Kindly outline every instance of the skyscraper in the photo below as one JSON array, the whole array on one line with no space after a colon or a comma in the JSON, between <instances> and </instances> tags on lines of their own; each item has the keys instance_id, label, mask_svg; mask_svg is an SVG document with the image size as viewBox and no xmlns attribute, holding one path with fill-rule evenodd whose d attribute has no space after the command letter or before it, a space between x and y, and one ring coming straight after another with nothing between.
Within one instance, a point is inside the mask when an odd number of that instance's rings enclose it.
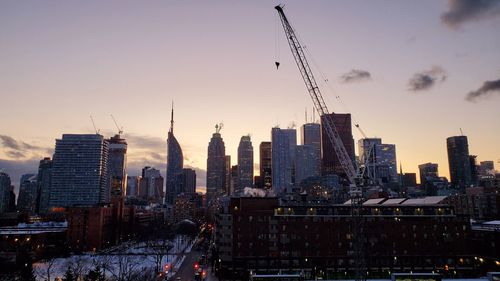
<instances>
[{"instance_id":1,"label":"skyscraper","mask_svg":"<svg viewBox=\"0 0 500 281\"><path fill-rule=\"evenodd\" d=\"M109 203L110 199L110 193L108 181L109 177L107 170L108 152L108 141L104 139L102 135L96 134L64 134L61 139L56 139L55 153L53 157L52 178L50 190L49 203L49 207L63 207L77 205L96 205L102 203Z\"/></svg>"},{"instance_id":2,"label":"skyscraper","mask_svg":"<svg viewBox=\"0 0 500 281\"><path fill-rule=\"evenodd\" d=\"M314 147L314 151L310 155L311 159L310 162L314 169L310 171L317 175L321 175L321 125L317 123L305 123L301 128L301 145L308 145ZM299 181L296 182L300 183Z\"/></svg>"},{"instance_id":3,"label":"skyscraper","mask_svg":"<svg viewBox=\"0 0 500 281\"><path fill-rule=\"evenodd\" d=\"M420 175L420 185L424 185L426 181L439 178L438 177L438 164L432 163L426 163L418 166Z\"/></svg>"},{"instance_id":4,"label":"skyscraper","mask_svg":"<svg viewBox=\"0 0 500 281\"><path fill-rule=\"evenodd\" d=\"M262 186L266 189L270 189L272 186L272 147L271 142L261 142L259 148L260 154L259 152L260 162L259 168L260 170L260 178L262 182L261 185Z\"/></svg>"},{"instance_id":5,"label":"skyscraper","mask_svg":"<svg viewBox=\"0 0 500 281\"><path fill-rule=\"evenodd\" d=\"M225 193L226 195L230 195L235 191L231 189L233 188L232 187L231 180L232 182L231 163L231 157L230 155L226 155L225 158L225 168L226 172L225 177Z\"/></svg>"},{"instance_id":6,"label":"skyscraper","mask_svg":"<svg viewBox=\"0 0 500 281\"><path fill-rule=\"evenodd\" d=\"M49 204L50 187L51 183L52 167L52 161L49 156L39 161L38 176L37 180L38 184L38 206L37 206L39 214L45 214L48 212Z\"/></svg>"},{"instance_id":7,"label":"skyscraper","mask_svg":"<svg viewBox=\"0 0 500 281\"><path fill-rule=\"evenodd\" d=\"M182 187L183 185L182 192L183 192L187 194L192 194L196 193L196 171L193 169L188 168L184 168L183 171L183 176Z\"/></svg>"},{"instance_id":8,"label":"skyscraper","mask_svg":"<svg viewBox=\"0 0 500 281\"><path fill-rule=\"evenodd\" d=\"M25 174L21 176L19 194L17 202L18 210L22 212L26 212L32 214L36 212L36 205L38 192L37 175L35 174Z\"/></svg>"},{"instance_id":9,"label":"skyscraper","mask_svg":"<svg viewBox=\"0 0 500 281\"><path fill-rule=\"evenodd\" d=\"M10 200L10 196L11 180L9 175L3 172L0 172L0 214L4 213L9 211Z\"/></svg>"},{"instance_id":10,"label":"skyscraper","mask_svg":"<svg viewBox=\"0 0 500 281\"><path fill-rule=\"evenodd\" d=\"M272 150L272 178L273 190L278 194L291 193L294 182L295 165L296 135L296 129L281 129L277 127L272 128L271 138Z\"/></svg>"},{"instance_id":11,"label":"skyscraper","mask_svg":"<svg viewBox=\"0 0 500 281\"><path fill-rule=\"evenodd\" d=\"M448 157L450 173L450 181L453 187L463 190L471 185L472 181L471 176L471 171L468 145L468 141L466 136L453 136L448 138L447 139L447 143Z\"/></svg>"},{"instance_id":12,"label":"skyscraper","mask_svg":"<svg viewBox=\"0 0 500 281\"><path fill-rule=\"evenodd\" d=\"M173 107L172 105L171 118L171 125L170 129L168 133L167 144L167 160L166 183L166 204L174 204L175 199L178 194L181 193L182 184L183 164L183 155L182 150L179 144L174 135L173 131L174 119L173 121L174 114Z\"/></svg>"},{"instance_id":13,"label":"skyscraper","mask_svg":"<svg viewBox=\"0 0 500 281\"><path fill-rule=\"evenodd\" d=\"M299 186L303 180L309 177L317 177L321 176L319 167L320 163L318 157L318 151L316 145L300 145L296 146L296 185Z\"/></svg>"},{"instance_id":14,"label":"skyscraper","mask_svg":"<svg viewBox=\"0 0 500 281\"><path fill-rule=\"evenodd\" d=\"M134 197L139 196L139 190L142 177L140 176L127 176L127 182L126 195L129 196Z\"/></svg>"},{"instance_id":15,"label":"skyscraper","mask_svg":"<svg viewBox=\"0 0 500 281\"><path fill-rule=\"evenodd\" d=\"M127 177L126 173L127 159L126 155L127 149L127 144L126 140L121 138L121 135L114 135L116 136L109 138L108 168L108 171L110 179L110 188L111 194L118 196L124 196L126 193L126 181Z\"/></svg>"},{"instance_id":16,"label":"skyscraper","mask_svg":"<svg viewBox=\"0 0 500 281\"><path fill-rule=\"evenodd\" d=\"M213 200L220 195L224 194L225 184L225 176L226 172L225 165L225 145L220 133L222 126L220 125L216 125L216 132L213 134L208 146L207 169L207 192L206 194L207 206L210 206Z\"/></svg>"},{"instance_id":17,"label":"skyscraper","mask_svg":"<svg viewBox=\"0 0 500 281\"><path fill-rule=\"evenodd\" d=\"M323 175L330 174L345 175L345 172L339 160L328 136L324 128L324 123L326 119L323 117L321 118L322 126L321 140L322 144L322 171ZM352 133L351 114L340 114L332 113L331 115L336 129L340 137L349 156L354 163L355 159L354 146L354 141Z\"/></svg>"},{"instance_id":18,"label":"skyscraper","mask_svg":"<svg viewBox=\"0 0 500 281\"><path fill-rule=\"evenodd\" d=\"M159 170L149 166L147 166L142 169L142 175L140 187L140 194L142 198L146 199L151 202L158 203L162 203L164 194L163 191L163 182L164 180Z\"/></svg>"},{"instance_id":19,"label":"skyscraper","mask_svg":"<svg viewBox=\"0 0 500 281\"><path fill-rule=\"evenodd\" d=\"M381 138L365 138L358 141L359 156L361 164L366 164L367 172L379 183L397 183L399 179L397 173L397 165L395 145L393 144L383 144Z\"/></svg>"},{"instance_id":20,"label":"skyscraper","mask_svg":"<svg viewBox=\"0 0 500 281\"><path fill-rule=\"evenodd\" d=\"M238 148L238 191L235 191L235 193L241 193L245 187L253 188L253 148L250 136L242 136Z\"/></svg>"}]
</instances>

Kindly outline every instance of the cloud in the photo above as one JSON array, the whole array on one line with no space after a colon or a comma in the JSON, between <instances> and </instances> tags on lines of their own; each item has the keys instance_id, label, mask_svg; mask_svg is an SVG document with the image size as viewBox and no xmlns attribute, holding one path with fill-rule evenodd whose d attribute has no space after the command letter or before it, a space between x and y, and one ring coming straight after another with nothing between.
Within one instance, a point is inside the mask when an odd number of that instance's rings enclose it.
<instances>
[{"instance_id":1,"label":"cloud","mask_svg":"<svg viewBox=\"0 0 500 281\"><path fill-rule=\"evenodd\" d=\"M471 102L475 102L476 100L480 98L489 96L496 93L496 94L500 94L500 79L492 81L485 81L481 87L478 90L469 92L466 97L466 100Z\"/></svg>"},{"instance_id":2,"label":"cloud","mask_svg":"<svg viewBox=\"0 0 500 281\"><path fill-rule=\"evenodd\" d=\"M161 138L157 137L138 135L132 134L128 133L130 134L125 134L124 137L126 140L129 147L134 147L134 149L146 149L154 151L166 151L166 141Z\"/></svg>"},{"instance_id":3,"label":"cloud","mask_svg":"<svg viewBox=\"0 0 500 281\"><path fill-rule=\"evenodd\" d=\"M371 75L369 71L364 70L353 69L347 73L343 74L340 78L341 82L345 83L356 82L371 80Z\"/></svg>"},{"instance_id":4,"label":"cloud","mask_svg":"<svg viewBox=\"0 0 500 281\"><path fill-rule=\"evenodd\" d=\"M14 159L27 158L41 158L54 153L52 148L43 147L29 144L25 142L18 140L6 135L0 135L0 142L4 151L5 155L9 157Z\"/></svg>"},{"instance_id":5,"label":"cloud","mask_svg":"<svg viewBox=\"0 0 500 281\"><path fill-rule=\"evenodd\" d=\"M433 66L431 70L425 71L420 72L413 75L413 77L409 80L408 85L408 90L416 92L417 91L428 90L434 86L438 82L443 82L447 79L447 74L445 70L438 66Z\"/></svg>"},{"instance_id":6,"label":"cloud","mask_svg":"<svg viewBox=\"0 0 500 281\"><path fill-rule=\"evenodd\" d=\"M11 158L17 159L21 158L25 158L26 156L25 154L19 151L11 150L7 151L6 150L6 155L10 157Z\"/></svg>"},{"instance_id":7,"label":"cloud","mask_svg":"<svg viewBox=\"0 0 500 281\"><path fill-rule=\"evenodd\" d=\"M448 11L444 12L441 16L442 24L443 23L451 28L457 28L464 23L470 21L477 21L492 17L500 14L500 1L496 0L448 0Z\"/></svg>"}]
</instances>

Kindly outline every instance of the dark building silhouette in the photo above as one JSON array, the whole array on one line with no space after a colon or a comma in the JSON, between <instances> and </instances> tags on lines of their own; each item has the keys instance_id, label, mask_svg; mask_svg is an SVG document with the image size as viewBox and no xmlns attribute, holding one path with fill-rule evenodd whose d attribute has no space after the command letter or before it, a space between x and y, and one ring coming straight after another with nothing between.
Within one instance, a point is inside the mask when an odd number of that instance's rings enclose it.
<instances>
[{"instance_id":1,"label":"dark building silhouette","mask_svg":"<svg viewBox=\"0 0 500 281\"><path fill-rule=\"evenodd\" d=\"M184 168L183 171L182 190L183 192L188 194L192 194L196 193L196 171L193 169L188 168Z\"/></svg>"},{"instance_id":2,"label":"dark building silhouette","mask_svg":"<svg viewBox=\"0 0 500 281\"><path fill-rule=\"evenodd\" d=\"M260 173L261 186L266 189L270 189L272 186L272 153L271 148L272 150L272 146L271 142L261 142L259 147L260 155L259 157L260 159L259 165Z\"/></svg>"},{"instance_id":3,"label":"dark building silhouette","mask_svg":"<svg viewBox=\"0 0 500 281\"><path fill-rule=\"evenodd\" d=\"M20 184L19 193L17 204L17 209L22 212L26 212L32 214L36 213L36 206L38 191L37 174L25 174L21 176Z\"/></svg>"},{"instance_id":4,"label":"dark building silhouette","mask_svg":"<svg viewBox=\"0 0 500 281\"><path fill-rule=\"evenodd\" d=\"M242 136L238 148L238 190L235 190L235 193L241 193L244 188L247 187L253 188L253 148L250 136Z\"/></svg>"},{"instance_id":5,"label":"dark building silhouette","mask_svg":"<svg viewBox=\"0 0 500 281\"><path fill-rule=\"evenodd\" d=\"M40 214L46 214L48 211L49 205L50 186L51 182L52 168L52 161L49 157L45 157L47 158L41 159L39 164L37 181L38 187L38 191L37 212Z\"/></svg>"},{"instance_id":6,"label":"dark building silhouette","mask_svg":"<svg viewBox=\"0 0 500 281\"><path fill-rule=\"evenodd\" d=\"M404 173L402 179L402 183L404 187L416 187L417 185L416 177L416 173Z\"/></svg>"},{"instance_id":7,"label":"dark building silhouette","mask_svg":"<svg viewBox=\"0 0 500 281\"><path fill-rule=\"evenodd\" d=\"M322 171L323 175L330 174L345 175L345 172L339 160L328 136L324 128L323 122L325 121L325 118L321 118L322 126L321 136L322 150ZM348 154L353 162L353 164L355 160L354 141L352 133L351 114L340 114L332 113L331 115L336 129L343 143Z\"/></svg>"},{"instance_id":8,"label":"dark building silhouette","mask_svg":"<svg viewBox=\"0 0 500 281\"><path fill-rule=\"evenodd\" d=\"M227 195L231 195L234 191L235 190L232 190L231 180L232 182L231 173L231 157L230 155L226 155L225 158L225 171L226 169L225 178L225 194Z\"/></svg>"},{"instance_id":9,"label":"dark building silhouette","mask_svg":"<svg viewBox=\"0 0 500 281\"><path fill-rule=\"evenodd\" d=\"M450 173L450 181L452 186L463 191L472 184L472 176L469 155L468 141L466 136L455 136L447 138L447 145L448 157Z\"/></svg>"},{"instance_id":10,"label":"dark building silhouette","mask_svg":"<svg viewBox=\"0 0 500 281\"><path fill-rule=\"evenodd\" d=\"M207 169L207 189L206 198L207 206L210 206L213 200L219 196L225 193L225 186L226 188L225 177L226 172L225 163L225 147L224 142L221 136L220 131L222 129L222 125L216 125L216 132L214 132L208 146Z\"/></svg>"},{"instance_id":11,"label":"dark building silhouette","mask_svg":"<svg viewBox=\"0 0 500 281\"><path fill-rule=\"evenodd\" d=\"M0 173L0 214L10 211L10 197L11 181L10 177L7 173L1 172Z\"/></svg>"},{"instance_id":12,"label":"dark building silhouette","mask_svg":"<svg viewBox=\"0 0 500 281\"><path fill-rule=\"evenodd\" d=\"M165 203L170 204L174 204L176 196L182 192L182 188L183 160L183 154L180 145L175 137L173 131L174 119L174 112L172 106L171 117L171 125L170 129L168 133L167 144L167 159L166 182L166 198Z\"/></svg>"}]
</instances>

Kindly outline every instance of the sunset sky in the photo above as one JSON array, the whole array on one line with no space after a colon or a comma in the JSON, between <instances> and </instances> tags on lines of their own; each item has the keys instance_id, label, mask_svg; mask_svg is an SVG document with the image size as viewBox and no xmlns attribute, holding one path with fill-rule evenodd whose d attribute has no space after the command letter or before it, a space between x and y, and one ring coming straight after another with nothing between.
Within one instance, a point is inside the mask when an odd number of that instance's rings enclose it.
<instances>
[{"instance_id":1,"label":"sunset sky","mask_svg":"<svg viewBox=\"0 0 500 281\"><path fill-rule=\"evenodd\" d=\"M138 175L143 165L152 165L165 173L166 143L172 100L175 105L175 134L184 151L185 165L198 169L198 187L204 190L207 148L216 123L225 123L221 133L235 165L239 140L242 135L251 134L257 165L259 142L270 140L271 127L278 125L285 128L295 123L298 129L305 121L304 112L306 108L311 112L312 104L289 49L275 6L284 2L284 10L310 55L309 59L318 82L328 79L328 84L319 84L331 112L350 112L367 135L379 137L386 143L396 144L397 161L402 163L404 172L418 172L417 164L429 162L439 163L439 174L449 178L446 147L446 137L463 134L468 136L470 153L478 156L478 161L493 160L500 169L500 108L500 1L364 1L0 1L0 169L10 174L16 186L22 173L36 172L40 158L52 155L56 139L67 133L94 133L89 115L93 116L100 133L110 138L117 131L110 114L123 126L129 145L129 175ZM362 136L353 127L355 142ZM277 59L282 63L278 71L274 64Z\"/></svg>"}]
</instances>

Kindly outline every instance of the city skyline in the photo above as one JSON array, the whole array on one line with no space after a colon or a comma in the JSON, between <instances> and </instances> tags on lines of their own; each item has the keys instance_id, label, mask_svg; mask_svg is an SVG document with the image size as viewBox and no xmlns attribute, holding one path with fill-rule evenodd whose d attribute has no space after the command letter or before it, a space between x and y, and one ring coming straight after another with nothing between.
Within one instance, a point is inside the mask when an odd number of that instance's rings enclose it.
<instances>
[{"instance_id":1,"label":"city skyline","mask_svg":"<svg viewBox=\"0 0 500 281\"><path fill-rule=\"evenodd\" d=\"M298 127L305 122L303 115L306 108L311 112L312 105L287 46L271 2L237 3L221 1L210 3L196 3L197 9L192 9L193 3L154 3L147 5L129 2L119 6L115 2L101 3L63 3L54 6L38 2L0 3L0 32L6 40L0 46L0 92L5 106L0 112L1 128L0 168L9 173L18 190L19 175L37 171L40 160L53 154L55 140L64 134L82 134L95 132L88 116L93 115L101 134L107 139L117 133L109 114L114 114L125 132L123 136L128 144L128 175L139 175L143 166L153 166L165 176L166 147L171 99L179 110L176 116L176 136L184 153L185 167L195 169L199 191L206 185L206 147L216 123L224 122L222 132L227 154L236 160L239 138L250 133L254 144L271 140L271 128L279 124L284 129L294 122ZM378 2L320 2L306 3L287 1L285 9L321 71L314 71L319 81L324 73L334 91L329 93L329 85L320 85L331 111L351 114L353 126L358 122L369 137L377 137L396 145L396 153L405 173L418 171L418 165L429 162L439 164L439 175L449 177L446 138L463 134L468 137L470 154L478 155L478 161L499 161L500 123L500 96L479 97L472 102L466 99L468 93L477 93L485 81L500 79L500 38L496 36L500 21L493 6L490 16L472 15L473 20L447 18L455 9L445 1L385 2L390 9ZM258 173L259 152L255 148L254 169ZM430 78L431 84L417 84L419 77ZM355 143L363 136L352 127ZM281 62L277 71L273 61ZM276 39L281 47L277 54Z\"/></svg>"}]
</instances>

